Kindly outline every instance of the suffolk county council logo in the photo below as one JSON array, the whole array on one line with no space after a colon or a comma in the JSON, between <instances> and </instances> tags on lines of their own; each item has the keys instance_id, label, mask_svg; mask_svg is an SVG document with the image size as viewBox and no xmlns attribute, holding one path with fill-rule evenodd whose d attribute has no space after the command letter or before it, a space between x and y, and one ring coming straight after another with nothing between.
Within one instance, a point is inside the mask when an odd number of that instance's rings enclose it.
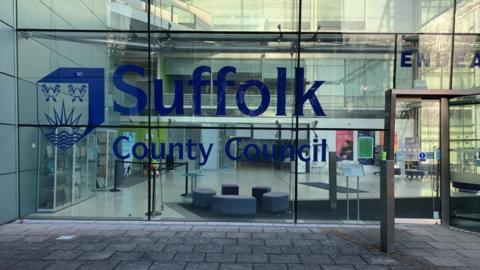
<instances>
[{"instance_id":1,"label":"suffolk county council logo","mask_svg":"<svg viewBox=\"0 0 480 270\"><path fill-rule=\"evenodd\" d=\"M47 139L54 145L60 149L66 150L76 143L93 130L104 122L104 106L105 102L104 85L104 68L59 68L37 82L37 121L42 127L42 131Z\"/></svg>"}]
</instances>

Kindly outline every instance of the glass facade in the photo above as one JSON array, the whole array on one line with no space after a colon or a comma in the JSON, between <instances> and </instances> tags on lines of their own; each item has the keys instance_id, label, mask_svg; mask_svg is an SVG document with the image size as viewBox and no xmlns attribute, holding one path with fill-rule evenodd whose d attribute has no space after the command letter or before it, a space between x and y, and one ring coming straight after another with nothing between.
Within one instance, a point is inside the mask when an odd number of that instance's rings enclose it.
<instances>
[{"instance_id":1,"label":"glass facade","mask_svg":"<svg viewBox=\"0 0 480 270\"><path fill-rule=\"evenodd\" d=\"M384 143L385 91L389 89L478 89L480 64L478 12L480 1L440 0L340 0L247 0L235 1L203 0L178 1L142 0L17 0L18 93L20 210L21 217L52 218L203 220L297 222L377 222L379 218L380 168ZM439 104L433 101L407 100L398 104L396 148L398 173L396 181L397 218L439 218L438 178ZM477 219L480 208L456 201L458 196L478 203L480 145L477 141L479 112L478 99L465 99L451 110L452 217ZM344 168L358 164L364 173L359 177L351 175Z\"/></svg>"}]
</instances>

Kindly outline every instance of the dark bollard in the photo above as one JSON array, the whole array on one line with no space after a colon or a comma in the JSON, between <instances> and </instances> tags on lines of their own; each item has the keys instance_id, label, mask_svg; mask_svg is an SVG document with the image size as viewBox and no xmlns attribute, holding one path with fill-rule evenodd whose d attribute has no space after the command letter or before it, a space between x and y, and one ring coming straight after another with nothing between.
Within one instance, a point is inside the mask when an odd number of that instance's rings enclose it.
<instances>
[{"instance_id":1,"label":"dark bollard","mask_svg":"<svg viewBox=\"0 0 480 270\"><path fill-rule=\"evenodd\" d=\"M329 199L330 211L334 213L337 209L337 180L336 165L337 167L336 160L336 152L329 152Z\"/></svg>"},{"instance_id":2,"label":"dark bollard","mask_svg":"<svg viewBox=\"0 0 480 270\"><path fill-rule=\"evenodd\" d=\"M394 251L395 237L395 209L394 186L394 160L388 160L386 161L382 161L381 172L380 186L381 212L380 228L381 240L381 251L383 252L390 253Z\"/></svg>"}]
</instances>

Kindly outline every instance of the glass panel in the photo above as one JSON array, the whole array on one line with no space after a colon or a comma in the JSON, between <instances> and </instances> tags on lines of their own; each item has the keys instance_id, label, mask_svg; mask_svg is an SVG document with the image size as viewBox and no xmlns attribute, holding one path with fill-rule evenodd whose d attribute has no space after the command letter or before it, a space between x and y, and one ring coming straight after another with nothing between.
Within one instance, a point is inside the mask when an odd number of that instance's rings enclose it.
<instances>
[{"instance_id":1,"label":"glass panel","mask_svg":"<svg viewBox=\"0 0 480 270\"><path fill-rule=\"evenodd\" d=\"M440 163L439 138L440 124L439 120L440 106L440 101L404 100L397 102L395 130L395 185L396 211L395 216L399 218L439 218L439 179Z\"/></svg>"},{"instance_id":2,"label":"glass panel","mask_svg":"<svg viewBox=\"0 0 480 270\"><path fill-rule=\"evenodd\" d=\"M478 88L480 85L480 52L479 48L480 44L480 36L474 35L455 35L455 44L453 68L453 89L465 89Z\"/></svg>"},{"instance_id":3,"label":"glass panel","mask_svg":"<svg viewBox=\"0 0 480 270\"><path fill-rule=\"evenodd\" d=\"M66 137L62 135L63 128L51 127L23 127L19 129L20 142L19 157L21 161L20 188L21 199L20 206L22 217L62 218L129 219L145 219L148 206L147 185L147 175L143 167L148 168L148 166L136 165L128 170L128 176L124 176L128 167L116 161L112 147L119 134L141 133L142 129L133 129L129 128L115 129L98 128L82 138L74 145L63 149L56 141L56 146L50 142L52 136L63 141Z\"/></svg>"},{"instance_id":4,"label":"glass panel","mask_svg":"<svg viewBox=\"0 0 480 270\"><path fill-rule=\"evenodd\" d=\"M456 15L455 30L456 33L480 33L480 0L463 0L461 1L457 1Z\"/></svg>"},{"instance_id":5,"label":"glass panel","mask_svg":"<svg viewBox=\"0 0 480 270\"><path fill-rule=\"evenodd\" d=\"M126 1L112 0L17 0L18 28L41 29L60 29L83 30L146 30L148 25L147 5L145 0L130 0Z\"/></svg>"},{"instance_id":6,"label":"glass panel","mask_svg":"<svg viewBox=\"0 0 480 270\"><path fill-rule=\"evenodd\" d=\"M148 97L148 52L147 34L111 33L90 33L68 32L57 33L45 32L18 32L19 122L20 124L65 125L116 125L124 123L130 125L142 125L147 122L146 118L142 120L134 121L127 115L148 115L147 105ZM63 105L66 117L72 113L72 117L60 118ZM55 112L59 117L55 119Z\"/></svg>"},{"instance_id":7,"label":"glass panel","mask_svg":"<svg viewBox=\"0 0 480 270\"><path fill-rule=\"evenodd\" d=\"M297 35L287 34L280 36L276 34L250 34L156 33L153 35L152 72L155 82L152 102L152 121L161 127L174 126L184 123L233 123L250 125L254 127L268 124L276 128L275 121L279 124L290 124L293 116L294 88L294 75L296 60L296 53L292 46L297 40ZM141 119L132 116L131 119Z\"/></svg>"},{"instance_id":8,"label":"glass panel","mask_svg":"<svg viewBox=\"0 0 480 270\"><path fill-rule=\"evenodd\" d=\"M480 142L480 131L479 127L480 123L480 105L476 102L472 102L472 98L463 98L453 102L451 107L450 128L450 165L450 175L452 184L451 193L451 206L452 224L459 227L471 230L480 231ZM465 103L462 105L455 105L455 103Z\"/></svg>"},{"instance_id":9,"label":"glass panel","mask_svg":"<svg viewBox=\"0 0 480 270\"><path fill-rule=\"evenodd\" d=\"M327 152L335 152L335 164L337 179L336 190L329 183L329 160L318 160L306 165L311 171L298 174L298 192L299 200L298 219L306 221L321 221L357 220L357 176L347 177L342 175L342 165L358 165L366 174L360 178L359 186L360 214L359 219L363 221L374 221L379 219L374 206L379 199L378 166L375 162L375 150L381 146L379 132L369 131L383 128L385 90L392 88L395 37L391 35L331 34L302 34L301 59L300 63L305 75L305 91L316 89L316 96L323 111L324 117L313 102L306 100L304 108L304 115L299 118L299 124L310 129L308 139L311 145L326 143ZM328 201L336 195L335 207ZM347 126L350 130L344 130ZM318 140L315 144L314 139Z\"/></svg>"},{"instance_id":10,"label":"glass panel","mask_svg":"<svg viewBox=\"0 0 480 270\"><path fill-rule=\"evenodd\" d=\"M397 32L410 33L449 33L452 31L453 19L453 0L373 0L340 0L336 1L324 0L302 1L302 29L306 31L331 31L389 33Z\"/></svg>"},{"instance_id":11,"label":"glass panel","mask_svg":"<svg viewBox=\"0 0 480 270\"><path fill-rule=\"evenodd\" d=\"M360 222L375 222L379 220L380 178L380 162L383 145L383 134L377 131L361 130L322 130L310 129L310 136L311 144L315 145L315 139L320 141L325 140L327 150L323 153L321 148L311 147L310 156L314 156L317 149L317 155L325 155L326 159L313 160L306 163L307 170L299 170L298 179L298 194L299 198L298 205L298 219L304 222L316 222L320 221L335 222L343 221ZM333 173L331 170L331 161L333 165ZM330 161L331 153L334 159Z\"/></svg>"},{"instance_id":12,"label":"glass panel","mask_svg":"<svg viewBox=\"0 0 480 270\"><path fill-rule=\"evenodd\" d=\"M392 87L394 55L394 45L395 39L393 35L318 34L304 35L302 37L301 65L304 69L306 90L312 89L316 84L321 83L316 94L327 118L364 118L370 120L377 118L383 121L384 99L384 92ZM342 129L347 125L351 128L376 128L381 127L369 122L369 127L360 121L351 121L347 124L337 121L327 122L323 119L320 124L328 123L325 127ZM306 101L305 106L305 112L303 121L308 121L312 123L317 120L312 111L311 102Z\"/></svg>"},{"instance_id":13,"label":"glass panel","mask_svg":"<svg viewBox=\"0 0 480 270\"><path fill-rule=\"evenodd\" d=\"M156 212L162 213L153 218L164 220L202 220L292 222L293 218L292 209L294 190L293 176L290 172L292 160L289 152L293 146L290 131L274 129L253 130L253 135L250 128L241 129L225 124L198 123L195 127L189 124L184 128L153 128L152 133L152 149L156 152L152 154L157 171L153 198ZM233 166L224 167L220 160L229 160ZM266 198L261 196L270 191ZM281 152L283 148L286 152Z\"/></svg>"},{"instance_id":14,"label":"glass panel","mask_svg":"<svg viewBox=\"0 0 480 270\"><path fill-rule=\"evenodd\" d=\"M298 0L265 0L261 1L253 0L231 1L212 0L168 1L152 0L152 10L151 23L153 29L157 29L199 31L257 31L261 32L266 31L293 31L297 29L298 19Z\"/></svg>"},{"instance_id":15,"label":"glass panel","mask_svg":"<svg viewBox=\"0 0 480 270\"><path fill-rule=\"evenodd\" d=\"M396 89L410 89L414 88L423 89L449 89L451 61L451 48L452 44L451 36L447 35L399 35L397 41L398 47L397 60Z\"/></svg>"},{"instance_id":16,"label":"glass panel","mask_svg":"<svg viewBox=\"0 0 480 270\"><path fill-rule=\"evenodd\" d=\"M453 0L379 0L303 1L300 45L298 31L298 0L251 0L231 1L209 0L150 1L140 0L18 0L18 28L40 30L18 31L18 85L20 180L20 216L37 217L145 219L150 199L153 219L266 221L289 222L293 220L293 199L298 188L298 217L301 221L357 219L355 195L359 188L360 221L378 221L379 174L378 166L383 143L384 92L391 88L448 89L450 82L451 45L455 44L453 88L478 88L480 62L476 35L457 35L452 43ZM397 213L399 217L435 217L438 213L438 102L414 101L399 102L397 145ZM452 109L452 138L451 145L453 214L455 218L471 219L478 216L475 189L480 161L478 104ZM189 197L196 186L222 194L222 184L238 184L241 197L270 189L275 192L270 205L257 196L253 214L236 216L200 207ZM457 1L457 33L477 33L479 1ZM335 153L335 168L338 172L337 211L332 213L329 200L329 170L327 152ZM360 164L365 173L357 187L356 177L347 179L342 168ZM305 93L295 97L295 70ZM162 153L161 147L174 147L149 164L147 156ZM279 211L274 209L277 199L285 206ZM147 191L149 175L153 177L151 191Z\"/></svg>"}]
</instances>

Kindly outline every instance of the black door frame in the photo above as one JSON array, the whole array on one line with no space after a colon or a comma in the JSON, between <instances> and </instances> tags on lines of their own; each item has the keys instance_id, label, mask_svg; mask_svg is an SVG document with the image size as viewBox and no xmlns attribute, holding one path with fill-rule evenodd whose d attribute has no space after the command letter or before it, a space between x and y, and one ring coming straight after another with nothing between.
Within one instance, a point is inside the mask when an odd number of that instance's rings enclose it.
<instances>
[{"instance_id":1,"label":"black door frame","mask_svg":"<svg viewBox=\"0 0 480 270\"><path fill-rule=\"evenodd\" d=\"M385 92L385 117L384 150L386 153L386 160L382 165L381 183L380 187L381 211L381 220L380 224L381 238L381 250L384 252L390 252L394 251L395 231L394 176L394 149L396 102L400 99L413 98L425 100L440 100L440 168L440 180L441 222L443 226L449 226L450 222L450 168L449 145L449 99L467 96L480 95L480 91L476 90L460 90L406 89L391 89Z\"/></svg>"}]
</instances>

